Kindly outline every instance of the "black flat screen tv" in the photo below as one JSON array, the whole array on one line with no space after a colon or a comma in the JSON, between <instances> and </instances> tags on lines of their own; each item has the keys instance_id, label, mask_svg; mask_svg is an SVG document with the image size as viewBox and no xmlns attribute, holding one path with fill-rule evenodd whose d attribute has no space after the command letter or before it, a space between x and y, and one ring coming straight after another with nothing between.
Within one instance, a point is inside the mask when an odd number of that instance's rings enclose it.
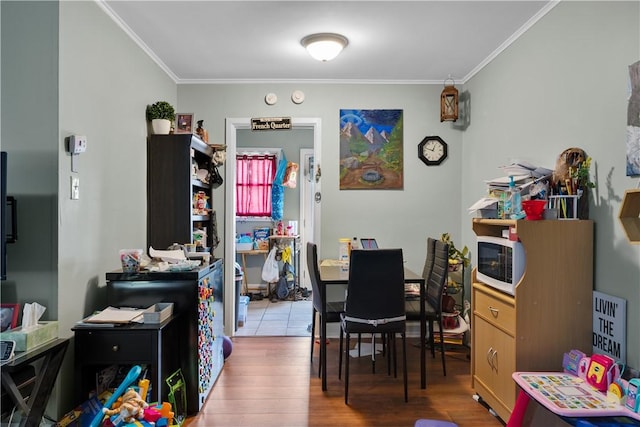
<instances>
[{"instance_id":1,"label":"black flat screen tv","mask_svg":"<svg viewBox=\"0 0 640 427\"><path fill-rule=\"evenodd\" d=\"M1 242L0 247L1 254L0 258L1 266L1 280L6 280L6 255L7 233L7 191L6 187L7 169L7 152L1 152L0 155L0 190L1 194L0 199L0 215L1 219L0 224L0 238Z\"/></svg>"}]
</instances>

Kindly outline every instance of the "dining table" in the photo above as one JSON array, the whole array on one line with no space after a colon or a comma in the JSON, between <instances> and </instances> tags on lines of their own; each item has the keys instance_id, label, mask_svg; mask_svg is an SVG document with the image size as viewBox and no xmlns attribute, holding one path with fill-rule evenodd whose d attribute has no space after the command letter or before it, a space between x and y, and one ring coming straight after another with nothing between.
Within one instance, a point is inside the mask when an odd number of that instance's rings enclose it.
<instances>
[{"instance_id":1,"label":"dining table","mask_svg":"<svg viewBox=\"0 0 640 427\"><path fill-rule=\"evenodd\" d=\"M425 305L426 295L426 279L404 266L404 284L419 284L420 292L420 362L421 388L426 389L426 333L427 329L426 320L426 309ZM344 261L325 259L320 264L320 286L347 285L349 277L349 270L348 265ZM325 316L320 316L320 344L321 348L320 355L322 390L327 391L326 348L326 321ZM326 288L324 293L326 296Z\"/></svg>"}]
</instances>

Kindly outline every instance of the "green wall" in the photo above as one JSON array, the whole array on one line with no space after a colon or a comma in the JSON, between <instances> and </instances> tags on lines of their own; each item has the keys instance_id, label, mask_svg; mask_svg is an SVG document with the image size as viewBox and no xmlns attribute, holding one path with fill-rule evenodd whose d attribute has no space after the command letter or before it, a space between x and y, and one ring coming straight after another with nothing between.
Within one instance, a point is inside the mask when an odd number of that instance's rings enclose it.
<instances>
[{"instance_id":1,"label":"green wall","mask_svg":"<svg viewBox=\"0 0 640 427\"><path fill-rule=\"evenodd\" d=\"M582 147L593 160L591 172L597 187L592 194L590 217L595 223L594 285L596 290L627 300L627 365L640 369L640 336L637 331L640 320L640 246L629 244L617 218L624 190L638 186L638 178L627 177L625 167L628 66L640 59L640 2L571 1L560 3L465 85L471 100L471 122L463 137L463 206L469 206L485 192L483 180L499 176L498 166L509 163L512 158L528 159L535 164L553 168L558 155L567 147ZM462 226L465 242L470 243L474 237L467 221ZM571 259L568 253L567 268L571 268Z\"/></svg>"}]
</instances>

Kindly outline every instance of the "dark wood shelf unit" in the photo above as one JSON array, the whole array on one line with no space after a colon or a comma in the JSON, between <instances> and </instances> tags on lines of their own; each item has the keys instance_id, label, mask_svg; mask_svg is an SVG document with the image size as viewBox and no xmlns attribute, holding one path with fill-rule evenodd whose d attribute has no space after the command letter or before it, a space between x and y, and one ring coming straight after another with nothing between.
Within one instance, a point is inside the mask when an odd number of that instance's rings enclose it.
<instances>
[{"instance_id":1,"label":"dark wood shelf unit","mask_svg":"<svg viewBox=\"0 0 640 427\"><path fill-rule=\"evenodd\" d=\"M171 135L152 135L147 141L147 245L162 250L175 243L183 244L193 242L193 228L202 228L206 230L207 238L207 247L213 248L212 240L214 215L193 215L194 195L199 191L204 191L209 199L209 205L213 210L213 201L211 197L211 186L194 177L194 161L200 169L209 169L212 161L213 149L195 135L189 134L173 134Z\"/></svg>"}]
</instances>

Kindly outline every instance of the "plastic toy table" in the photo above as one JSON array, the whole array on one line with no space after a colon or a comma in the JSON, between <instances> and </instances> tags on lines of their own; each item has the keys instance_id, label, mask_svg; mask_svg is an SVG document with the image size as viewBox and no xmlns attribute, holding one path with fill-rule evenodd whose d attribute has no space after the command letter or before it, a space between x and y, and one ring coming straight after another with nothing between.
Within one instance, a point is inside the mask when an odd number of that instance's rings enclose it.
<instances>
[{"instance_id":1,"label":"plastic toy table","mask_svg":"<svg viewBox=\"0 0 640 427\"><path fill-rule=\"evenodd\" d=\"M592 387L582 379L571 374L558 372L515 372L511 376L521 389L514 408L506 427L517 427L521 425L529 402L531 398L555 414L562 417L569 422L584 418L603 418L603 420L612 419L620 417L627 418L627 422L622 424L640 425L640 414L631 411L619 404L607 401L605 395Z\"/></svg>"}]
</instances>

